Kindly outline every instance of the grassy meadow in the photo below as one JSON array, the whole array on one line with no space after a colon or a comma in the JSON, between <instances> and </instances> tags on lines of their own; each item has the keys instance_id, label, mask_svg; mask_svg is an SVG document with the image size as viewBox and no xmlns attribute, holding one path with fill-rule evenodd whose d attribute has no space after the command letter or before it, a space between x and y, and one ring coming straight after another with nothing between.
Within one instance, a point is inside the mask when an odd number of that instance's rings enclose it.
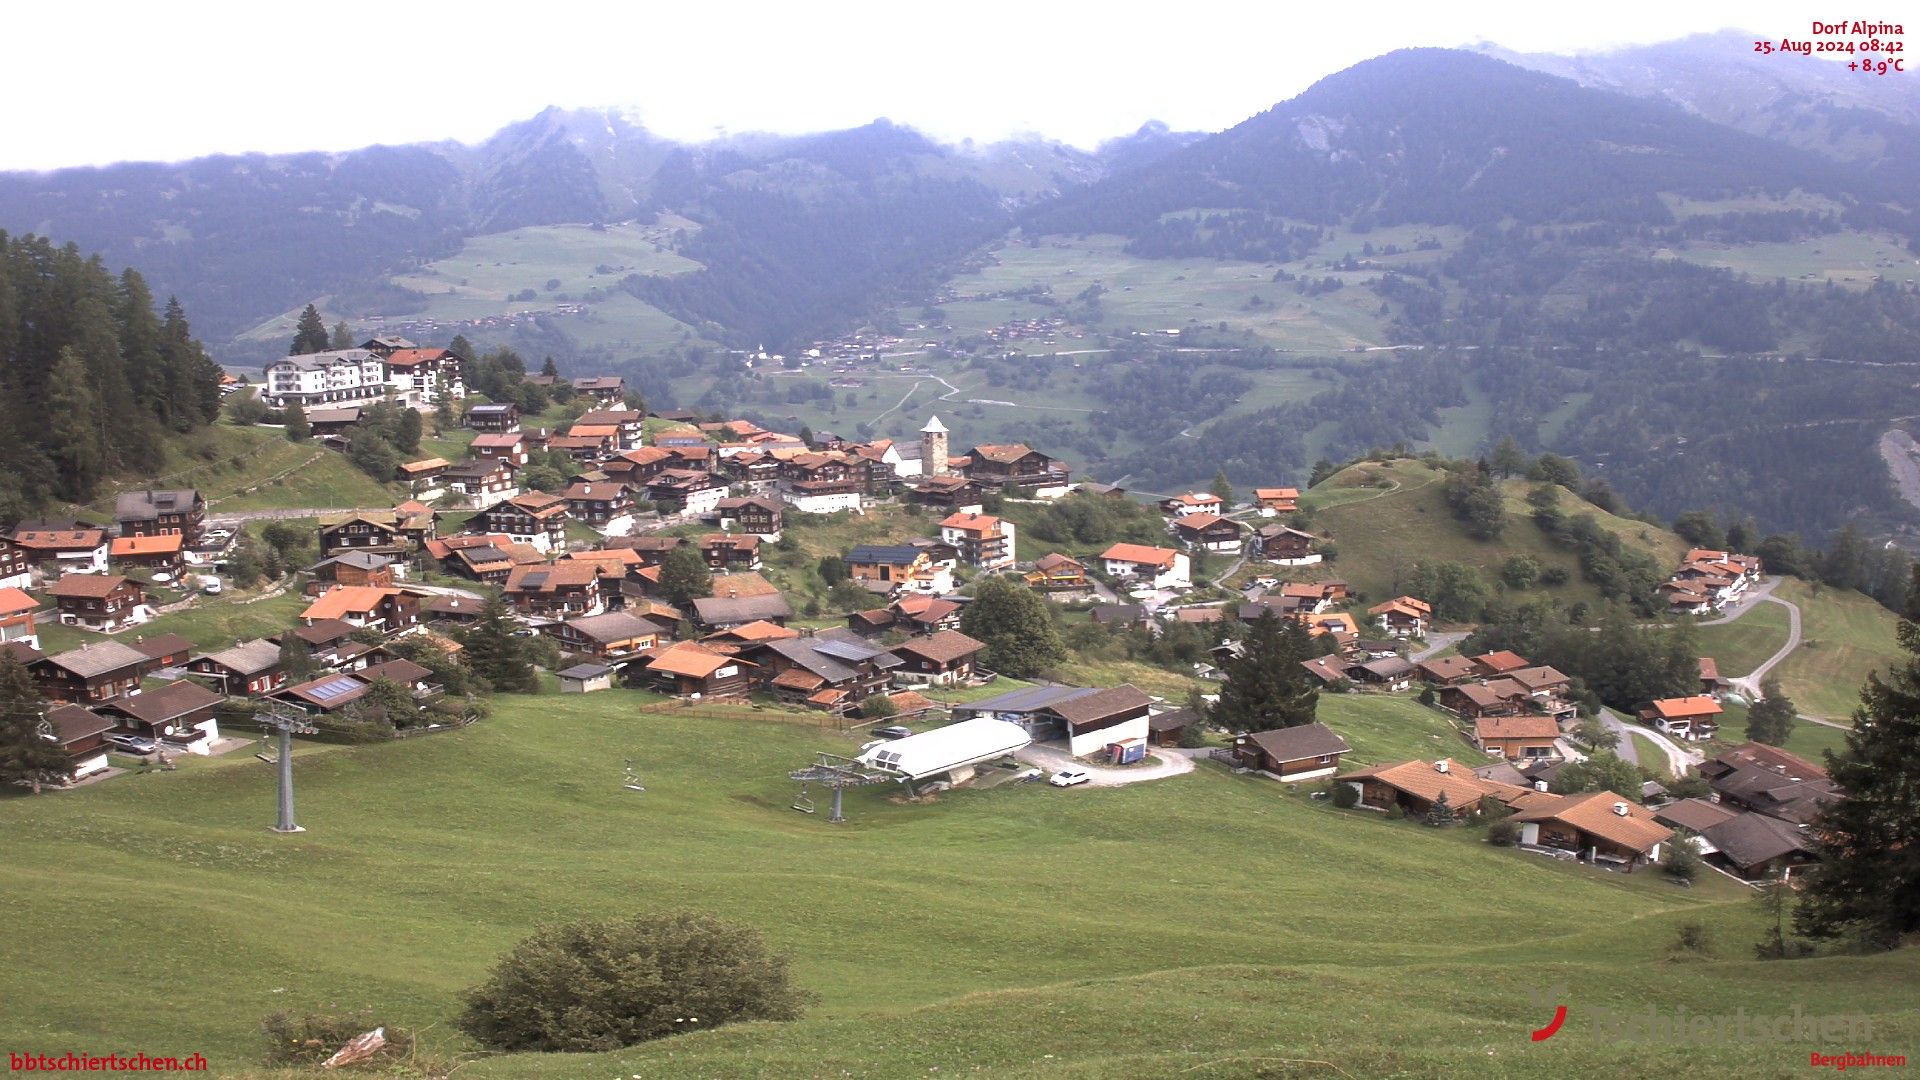
<instances>
[{"instance_id":1,"label":"grassy meadow","mask_svg":"<svg viewBox=\"0 0 1920 1080\"><path fill-rule=\"evenodd\" d=\"M1781 605L1763 602L1754 606L1733 622L1695 627L1695 636L1701 655L1715 658L1722 678L1737 678L1746 676L1775 654L1788 641L1789 611Z\"/></svg>"},{"instance_id":2,"label":"grassy meadow","mask_svg":"<svg viewBox=\"0 0 1920 1080\"><path fill-rule=\"evenodd\" d=\"M1313 511L1312 532L1333 538L1339 549L1339 560L1296 576L1342 577L1365 597L1376 602L1394 595L1418 561L1452 561L1480 568L1490 584L1496 582L1499 565L1513 554L1527 554L1545 568L1560 567L1569 573L1566 585L1535 587L1535 591L1570 603L1600 600L1596 588L1581 580L1576 553L1553 544L1529 518L1532 509L1524 499L1532 484L1518 479L1504 481L1508 519L1502 538L1488 543L1471 538L1447 507L1442 490L1444 474L1415 459L1355 464L1303 495L1300 505ZM1591 513L1604 528L1619 535L1628 546L1651 552L1665 564L1684 552L1684 542L1657 527L1607 514L1563 491L1559 507L1567 514Z\"/></svg>"},{"instance_id":3,"label":"grassy meadow","mask_svg":"<svg viewBox=\"0 0 1920 1080\"><path fill-rule=\"evenodd\" d=\"M1898 620L1894 614L1861 593L1823 588L1817 589L1802 580L1783 579L1774 594L1800 606L1802 613L1802 643L1775 671L1786 693L1802 712L1845 722L1858 704L1859 691L1870 671L1886 671L1904 658L1894 638Z\"/></svg>"},{"instance_id":4,"label":"grassy meadow","mask_svg":"<svg viewBox=\"0 0 1920 1080\"><path fill-rule=\"evenodd\" d=\"M296 760L301 835L271 835L272 771L243 753L39 798L0 798L0 926L1 1040L25 1050L155 1048L205 1052L216 1076L261 1075L257 1020L269 1011L362 1006L418 1031L442 1061L472 1050L449 1026L460 998L499 954L541 922L692 905L753 923L795 956L795 976L819 1001L799 1023L742 1025L605 1054L477 1058L459 1072L480 1077L947 1075L968 1070L1015 1076L1558 1076L1603 1067L1609 1076L1790 1075L1804 1069L1806 1046L1610 1045L1581 1025L1591 1007L1870 1013L1879 1052L1913 1045L1920 1022L1902 1003L1920 988L1920 953L1765 964L1749 959L1761 925L1743 889L1714 876L1685 891L1652 874L1616 875L1486 846L1478 829L1438 830L1325 807L1279 785L1205 765L1185 776L1117 790L1005 787L903 804L889 787L851 792L845 825L793 813L786 770L851 739L810 725L638 711L641 695L500 699L495 717L471 729L388 745L303 747ZM1401 700L1328 699L1325 719L1348 734L1360 760L1386 760L1446 742L1432 715ZM1567 984L1568 1030L1538 1047L1526 1035L1547 1018L1529 990ZM1668 949L1681 923L1698 921L1716 941L1711 957L1676 959ZM622 758L637 758L647 792L620 787ZM75 962L77 913L89 930L84 963Z\"/></svg>"}]
</instances>

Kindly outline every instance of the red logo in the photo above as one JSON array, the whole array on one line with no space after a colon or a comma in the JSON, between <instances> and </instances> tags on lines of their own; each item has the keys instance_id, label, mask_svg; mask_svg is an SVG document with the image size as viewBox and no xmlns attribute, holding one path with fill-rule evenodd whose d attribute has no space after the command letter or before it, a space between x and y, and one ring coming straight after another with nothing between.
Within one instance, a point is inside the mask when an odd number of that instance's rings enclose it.
<instances>
[{"instance_id":1,"label":"red logo","mask_svg":"<svg viewBox=\"0 0 1920 1080\"><path fill-rule=\"evenodd\" d=\"M1554 1015L1549 1024L1532 1032L1531 1037L1532 1042L1540 1042L1550 1038L1560 1030L1567 1016L1567 1010L1565 1006L1556 1006Z\"/></svg>"},{"instance_id":2,"label":"red logo","mask_svg":"<svg viewBox=\"0 0 1920 1080\"><path fill-rule=\"evenodd\" d=\"M1528 994L1534 1006L1538 1008L1553 1008L1552 1020L1546 1025L1531 1032L1531 1042L1542 1042L1552 1037L1562 1028L1567 1016L1567 1007L1558 1003L1567 997L1567 987L1563 984L1557 984L1543 992L1539 990L1529 990Z\"/></svg>"}]
</instances>

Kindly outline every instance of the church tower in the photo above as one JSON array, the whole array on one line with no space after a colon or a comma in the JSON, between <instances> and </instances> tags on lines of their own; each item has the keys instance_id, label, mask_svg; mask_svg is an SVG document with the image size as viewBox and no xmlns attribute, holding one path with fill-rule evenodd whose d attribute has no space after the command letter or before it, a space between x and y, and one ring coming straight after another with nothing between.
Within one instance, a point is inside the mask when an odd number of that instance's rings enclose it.
<instances>
[{"instance_id":1,"label":"church tower","mask_svg":"<svg viewBox=\"0 0 1920 1080\"><path fill-rule=\"evenodd\" d=\"M945 475L949 472L949 462L948 430L935 415L927 423L921 431L921 449L922 475L927 477Z\"/></svg>"}]
</instances>

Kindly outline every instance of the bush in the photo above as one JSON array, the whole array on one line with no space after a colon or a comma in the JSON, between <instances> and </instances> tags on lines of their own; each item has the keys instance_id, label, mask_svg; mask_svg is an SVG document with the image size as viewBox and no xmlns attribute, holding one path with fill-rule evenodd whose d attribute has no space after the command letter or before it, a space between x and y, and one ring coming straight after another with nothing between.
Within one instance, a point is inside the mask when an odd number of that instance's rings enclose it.
<instances>
[{"instance_id":1,"label":"bush","mask_svg":"<svg viewBox=\"0 0 1920 1080\"><path fill-rule=\"evenodd\" d=\"M1350 809L1356 806L1359 800L1359 793L1355 786L1349 783L1335 783L1332 788L1331 797L1331 802L1334 807L1342 809Z\"/></svg>"},{"instance_id":2,"label":"bush","mask_svg":"<svg viewBox=\"0 0 1920 1080\"><path fill-rule=\"evenodd\" d=\"M1488 842L1495 846L1508 847L1518 843L1521 835L1521 824L1509 818L1502 818L1492 822L1488 828Z\"/></svg>"},{"instance_id":3,"label":"bush","mask_svg":"<svg viewBox=\"0 0 1920 1080\"><path fill-rule=\"evenodd\" d=\"M339 1013L309 1013L297 1016L283 1011L272 1013L263 1018L261 1028L267 1042L266 1064L277 1066L314 1066L326 1061L351 1039L377 1028L383 1028L386 1044L369 1062L373 1064L390 1064L409 1060L413 1056L415 1037L411 1032L379 1021L371 1011L363 1010Z\"/></svg>"},{"instance_id":4,"label":"bush","mask_svg":"<svg viewBox=\"0 0 1920 1080\"><path fill-rule=\"evenodd\" d=\"M1662 871L1676 881L1691 883L1698 873L1702 863L1695 841L1690 834L1683 832L1677 834L1664 846L1659 864Z\"/></svg>"},{"instance_id":5,"label":"bush","mask_svg":"<svg viewBox=\"0 0 1920 1080\"><path fill-rule=\"evenodd\" d=\"M860 708L863 718L876 719L890 718L897 714L898 708L889 696L882 694L876 694L862 701Z\"/></svg>"},{"instance_id":6,"label":"bush","mask_svg":"<svg viewBox=\"0 0 1920 1080\"><path fill-rule=\"evenodd\" d=\"M1712 951L1711 937L1706 927L1700 922L1691 920L1681 924L1677 929L1674 941L1671 947L1672 951L1702 955L1710 955Z\"/></svg>"},{"instance_id":7,"label":"bush","mask_svg":"<svg viewBox=\"0 0 1920 1080\"><path fill-rule=\"evenodd\" d=\"M1184 728L1178 742L1181 748L1194 749L1202 748L1207 745L1205 725L1201 722L1195 721Z\"/></svg>"},{"instance_id":8,"label":"bush","mask_svg":"<svg viewBox=\"0 0 1920 1080\"><path fill-rule=\"evenodd\" d=\"M494 1050L605 1051L675 1034L745 1020L793 1020L800 1016L808 995L789 984L788 957L771 951L757 930L703 913L682 912L573 923L543 928L519 944L497 964L487 982L469 992L457 1027Z\"/></svg>"},{"instance_id":9,"label":"bush","mask_svg":"<svg viewBox=\"0 0 1920 1080\"><path fill-rule=\"evenodd\" d=\"M1397 803L1387 809L1386 814L1387 820L1399 821L1405 819L1406 815L1405 809Z\"/></svg>"}]
</instances>

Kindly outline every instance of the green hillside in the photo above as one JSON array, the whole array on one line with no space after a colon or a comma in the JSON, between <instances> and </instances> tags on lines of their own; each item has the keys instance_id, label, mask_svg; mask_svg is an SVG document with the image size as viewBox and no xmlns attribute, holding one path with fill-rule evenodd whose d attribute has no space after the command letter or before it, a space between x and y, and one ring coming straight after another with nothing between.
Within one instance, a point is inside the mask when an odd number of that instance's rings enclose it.
<instances>
[{"instance_id":1,"label":"green hillside","mask_svg":"<svg viewBox=\"0 0 1920 1080\"><path fill-rule=\"evenodd\" d=\"M1859 705L1859 689L1871 671L1885 672L1904 657L1896 642L1897 616L1858 592L1813 587L1798 579L1786 579L1775 594L1800 606L1802 613L1802 643L1775 671L1786 693L1804 713L1845 721Z\"/></svg>"},{"instance_id":2,"label":"green hillside","mask_svg":"<svg viewBox=\"0 0 1920 1080\"><path fill-rule=\"evenodd\" d=\"M1479 829L1440 830L1327 808L1281 786L1207 765L1182 778L1112 790L1005 787L904 804L885 788L853 792L844 826L793 813L787 769L850 741L811 725L635 711L646 696L616 692L585 698L500 699L495 717L471 729L388 745L304 747L297 758L301 836L271 835L273 772L244 753L47 797L0 799L0 884L9 900L0 940L9 955L73 936L76 911L100 946L53 978L29 964L6 965L0 1039L23 1048L128 1046L150 1040L160 1015L169 1046L206 1053L214 1075L258 1075L258 1018L271 1011L363 1006L418 1031L440 1061L471 1050L449 1026L463 990L539 922L691 905L755 923L796 956L796 978L820 999L803 1022L741 1026L606 1054L482 1058L459 1071L481 1077L1054 1075L1076 1077L1473 1075L1550 1077L1603 1068L1611 1076L1800 1074L1812 1045L1697 1045L1691 1040L1606 1044L1585 1027L1591 1007L1867 1014L1879 1049L1912 1045L1920 1020L1903 1005L1920 986L1920 952L1765 964L1750 959L1761 925L1744 891L1712 875L1685 891L1652 874L1616 875L1484 845ZM1410 752L1425 739L1408 704L1357 702L1329 712L1367 758ZM1548 1018L1529 990L1567 984L1569 1028L1539 1047L1527 1035ZM1672 963L1668 944L1687 921L1703 923L1716 941L1713 959ZM621 789L620 759L637 757L647 792Z\"/></svg>"},{"instance_id":3,"label":"green hillside","mask_svg":"<svg viewBox=\"0 0 1920 1080\"><path fill-rule=\"evenodd\" d=\"M1785 645L1788 638L1788 610L1779 604L1761 603L1748 610L1733 622L1697 627L1696 638L1702 655L1715 658L1722 678L1736 678L1748 675Z\"/></svg>"},{"instance_id":4,"label":"green hillside","mask_svg":"<svg viewBox=\"0 0 1920 1080\"><path fill-rule=\"evenodd\" d=\"M1340 551L1337 561L1325 566L1320 576L1345 578L1362 596L1375 602L1395 595L1400 579L1420 561L1456 562L1480 568L1491 586L1501 563L1516 553L1532 557L1544 568L1558 567L1567 570L1570 580L1561 586L1535 586L1535 591L1572 603L1600 601L1598 590L1580 579L1578 559L1571 550L1554 545L1528 517L1532 509L1524 498L1533 485L1521 479L1504 481L1509 519L1502 537L1492 542L1473 539L1452 515L1441 492L1444 474L1413 458L1361 463L1337 473L1303 495L1301 506L1312 510L1312 532L1331 537ZM1629 547L1649 552L1664 563L1675 563L1687 545L1666 530L1606 513L1561 490L1559 508L1568 515L1591 513L1603 528L1620 536Z\"/></svg>"},{"instance_id":5,"label":"green hillside","mask_svg":"<svg viewBox=\"0 0 1920 1080\"><path fill-rule=\"evenodd\" d=\"M155 486L195 487L207 501L210 514L248 510L391 506L398 497L392 487L374 481L340 454L313 442L290 444L276 428L242 428L223 422L171 439L160 463L144 463L140 474L106 484L102 496L73 511L82 516L111 516L116 492Z\"/></svg>"}]
</instances>

